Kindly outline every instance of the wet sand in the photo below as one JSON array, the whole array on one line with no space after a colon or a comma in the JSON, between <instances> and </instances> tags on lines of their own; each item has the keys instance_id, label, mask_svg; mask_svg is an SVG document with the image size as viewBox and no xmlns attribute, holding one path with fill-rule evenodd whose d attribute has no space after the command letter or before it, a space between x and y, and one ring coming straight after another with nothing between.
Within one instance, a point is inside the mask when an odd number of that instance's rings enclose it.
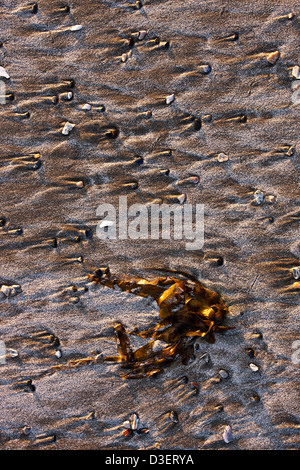
<instances>
[{"instance_id":1,"label":"wet sand","mask_svg":"<svg viewBox=\"0 0 300 470\"><path fill-rule=\"evenodd\" d=\"M299 366L295 342L299 340L299 282L291 269L300 265L299 224L299 107L293 101L292 68L299 63L299 6L296 1L144 1L141 9L128 1L69 1L70 12L61 10L63 3L40 0L36 12L20 1L1 1L0 63L11 77L4 79L7 94L14 93L14 100L0 106L1 134L0 181L1 202L0 227L1 285L21 285L21 292L0 299L1 322L0 339L6 344L6 361L0 365L1 389L0 445L2 449L175 449L294 450L299 448ZM225 324L236 328L217 335L214 345L200 340L193 359L185 366L178 360L157 377L126 381L120 377L120 365L97 361L93 364L53 369L79 359L116 354L116 344L111 325L119 320L129 329L146 327L158 318L158 307L147 299L90 284L87 277L100 266L108 266L114 276L155 277L143 268L158 266L189 271L207 286L220 294L230 309ZM189 204L204 204L205 244L201 250L185 250L185 240L99 240L96 235L98 205L106 202L118 207L119 195L128 196L128 205L135 203L147 204L184 193ZM138 413L142 426L150 429L148 434L125 438L122 424L132 412ZM231 426L233 438L229 444L221 437L227 424ZM76 125L67 136L61 133L66 121ZM269 53L280 51L275 64L268 62ZM193 174L199 177L198 185L184 180ZM179 423L170 421L169 411L176 411ZM176 99L167 106L165 98L174 93ZM135 39L138 31L147 31L143 40ZM217 159L221 152L229 156L225 162ZM257 191L262 192L263 203L257 203ZM226 370L228 376L220 380L220 370ZM209 73L203 73L202 65L210 65ZM82 25L76 32L67 28ZM28 436L21 430L30 426ZM64 100L70 91L74 98ZM215 262L221 256L224 264ZM91 109L81 110L86 103Z\"/></svg>"}]
</instances>

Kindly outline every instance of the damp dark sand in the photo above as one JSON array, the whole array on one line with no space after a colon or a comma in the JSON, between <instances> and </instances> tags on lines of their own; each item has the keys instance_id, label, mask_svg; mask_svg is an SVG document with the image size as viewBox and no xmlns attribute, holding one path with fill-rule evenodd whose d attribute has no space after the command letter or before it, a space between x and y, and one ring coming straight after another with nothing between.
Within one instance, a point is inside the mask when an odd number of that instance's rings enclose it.
<instances>
[{"instance_id":1,"label":"damp dark sand","mask_svg":"<svg viewBox=\"0 0 300 470\"><path fill-rule=\"evenodd\" d=\"M70 12L60 11L63 3L40 0L37 13L21 8L27 5L19 1L1 1L1 34L0 63L11 76L5 80L7 94L14 93L15 99L1 106L1 138L0 181L2 226L0 230L1 258L1 282L21 285L22 293L0 299L1 318L0 337L7 349L6 364L0 364L1 394L0 442L2 449L279 449L299 449L299 367L295 346L299 333L299 281L292 276L292 268L299 265L299 107L292 102L292 68L299 63L299 4L295 1L146 1L139 10L124 1L69 1ZM120 377L120 364L98 363L54 370L54 366L89 357L116 353L116 341L111 335L111 324L118 319L129 329L145 327L157 319L158 306L142 298L103 287L92 287L86 277L100 266L108 266L114 275L153 277L142 268L153 265L189 270L210 288L219 292L231 311L224 324L236 328L217 335L214 345L200 340L194 359L184 366L178 361L156 378L126 381ZM118 206L119 195L128 195L128 204L143 203L184 193L190 204L205 204L205 243L202 250L186 251L184 240L128 240L103 242L96 238L97 205L108 202ZM150 430L148 434L125 438L122 424L132 412L138 413L142 426ZM226 426L230 424L234 440L225 444L222 435ZM145 37L133 45L129 38L140 30L148 32ZM67 136L61 132L66 121L76 125ZM275 65L267 61L268 53L280 51ZM198 185L182 181L193 174L199 177ZM254 204L256 191L263 192L263 204ZM168 420L171 409L178 414L178 424ZM212 71L203 75L199 69L200 65L210 65ZM69 102L60 94L72 91L75 97ZM78 31L63 30L73 25L83 25ZM165 97L174 94L174 101L166 106ZM228 161L217 161L220 153L228 155ZM105 135L112 128L119 134L113 137ZM25 425L30 427L28 436L21 433ZM201 129L194 125L196 119L203 121ZM137 157L143 157L143 163L136 165ZM214 262L219 255L225 263ZM90 110L80 109L88 102Z\"/></svg>"}]
</instances>

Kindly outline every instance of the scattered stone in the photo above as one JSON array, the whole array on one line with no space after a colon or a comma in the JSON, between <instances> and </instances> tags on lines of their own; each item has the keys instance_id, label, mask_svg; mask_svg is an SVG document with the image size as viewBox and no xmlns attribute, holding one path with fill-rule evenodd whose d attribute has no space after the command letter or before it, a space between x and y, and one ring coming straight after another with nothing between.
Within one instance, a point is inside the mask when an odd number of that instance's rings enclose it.
<instances>
[{"instance_id":1,"label":"scattered stone","mask_svg":"<svg viewBox=\"0 0 300 470\"><path fill-rule=\"evenodd\" d=\"M270 53L267 55L267 61L273 65L276 63L279 57L279 51L275 51Z\"/></svg>"},{"instance_id":2,"label":"scattered stone","mask_svg":"<svg viewBox=\"0 0 300 470\"><path fill-rule=\"evenodd\" d=\"M141 30L140 32L139 30L138 36L138 40L143 40L145 37L147 33L147 31L145 30Z\"/></svg>"},{"instance_id":3,"label":"scattered stone","mask_svg":"<svg viewBox=\"0 0 300 470\"><path fill-rule=\"evenodd\" d=\"M130 422L131 429L136 430L138 429L140 421L138 416L137 413L133 413L130 418L129 420Z\"/></svg>"},{"instance_id":4,"label":"scattered stone","mask_svg":"<svg viewBox=\"0 0 300 470\"><path fill-rule=\"evenodd\" d=\"M76 186L81 189L82 188L84 187L84 183L81 179L80 181L76 182Z\"/></svg>"},{"instance_id":5,"label":"scattered stone","mask_svg":"<svg viewBox=\"0 0 300 470\"><path fill-rule=\"evenodd\" d=\"M4 78L9 79L10 77L6 70L1 66L0 69L0 78Z\"/></svg>"},{"instance_id":6,"label":"scattered stone","mask_svg":"<svg viewBox=\"0 0 300 470\"><path fill-rule=\"evenodd\" d=\"M292 268L292 274L294 278L294 279L299 280L300 278L300 266L296 266Z\"/></svg>"},{"instance_id":7,"label":"scattered stone","mask_svg":"<svg viewBox=\"0 0 300 470\"><path fill-rule=\"evenodd\" d=\"M256 192L255 190L254 197L254 202L259 205L263 203L264 199L264 197L265 197L263 192L259 190L257 190Z\"/></svg>"},{"instance_id":8,"label":"scattered stone","mask_svg":"<svg viewBox=\"0 0 300 470\"><path fill-rule=\"evenodd\" d=\"M219 153L217 158L218 160L218 162L224 162L229 160L229 159L228 155L227 155L223 153Z\"/></svg>"},{"instance_id":9,"label":"scattered stone","mask_svg":"<svg viewBox=\"0 0 300 470\"><path fill-rule=\"evenodd\" d=\"M170 410L169 417L170 421L174 423L175 424L179 422L179 420L178 415L176 411L172 410L171 412Z\"/></svg>"},{"instance_id":10,"label":"scattered stone","mask_svg":"<svg viewBox=\"0 0 300 470\"><path fill-rule=\"evenodd\" d=\"M175 94L170 94L172 95L168 95L165 100L167 105L171 104L175 99Z\"/></svg>"},{"instance_id":11,"label":"scattered stone","mask_svg":"<svg viewBox=\"0 0 300 470\"><path fill-rule=\"evenodd\" d=\"M85 104L80 108L84 111L88 111L91 110L92 106L90 104L87 103Z\"/></svg>"},{"instance_id":12,"label":"scattered stone","mask_svg":"<svg viewBox=\"0 0 300 470\"><path fill-rule=\"evenodd\" d=\"M211 72L211 66L207 64L206 65L202 65L198 67L198 71L203 74L207 74Z\"/></svg>"},{"instance_id":13,"label":"scattered stone","mask_svg":"<svg viewBox=\"0 0 300 470\"><path fill-rule=\"evenodd\" d=\"M73 92L71 91L68 92L60 93L59 98L65 101L69 101L72 100L73 96Z\"/></svg>"},{"instance_id":14,"label":"scattered stone","mask_svg":"<svg viewBox=\"0 0 300 470\"><path fill-rule=\"evenodd\" d=\"M147 434L149 431L149 429L140 427L140 421L139 417L137 413L132 413L132 415L128 418L130 419L123 422L123 427L125 427L125 430L123 431L123 435L127 437L128 436L135 434L133 433L135 432L139 434Z\"/></svg>"},{"instance_id":15,"label":"scattered stone","mask_svg":"<svg viewBox=\"0 0 300 470\"><path fill-rule=\"evenodd\" d=\"M64 135L68 135L75 126L76 125L69 122L66 122L63 128L62 133Z\"/></svg>"},{"instance_id":16,"label":"scattered stone","mask_svg":"<svg viewBox=\"0 0 300 470\"><path fill-rule=\"evenodd\" d=\"M297 79L300 79L300 67L297 65L295 65L292 69L292 76Z\"/></svg>"},{"instance_id":17,"label":"scattered stone","mask_svg":"<svg viewBox=\"0 0 300 470\"><path fill-rule=\"evenodd\" d=\"M229 377L229 374L226 370L222 369L220 371L219 369L219 374L221 378L221 379L225 379Z\"/></svg>"},{"instance_id":18,"label":"scattered stone","mask_svg":"<svg viewBox=\"0 0 300 470\"><path fill-rule=\"evenodd\" d=\"M27 425L25 425L22 429L22 434L26 436L28 436L31 432L31 427Z\"/></svg>"},{"instance_id":19,"label":"scattered stone","mask_svg":"<svg viewBox=\"0 0 300 470\"><path fill-rule=\"evenodd\" d=\"M61 358L62 357L62 353L61 350L57 350L55 353L55 355L57 358Z\"/></svg>"},{"instance_id":20,"label":"scattered stone","mask_svg":"<svg viewBox=\"0 0 300 470\"><path fill-rule=\"evenodd\" d=\"M3 295L2 296L8 297L12 297L16 295L22 291L21 286L19 285L12 285L10 286L6 285L2 285L0 291Z\"/></svg>"},{"instance_id":21,"label":"scattered stone","mask_svg":"<svg viewBox=\"0 0 300 470\"><path fill-rule=\"evenodd\" d=\"M269 204L274 204L276 200L276 196L272 195L266 195L265 198L265 202Z\"/></svg>"},{"instance_id":22,"label":"scattered stone","mask_svg":"<svg viewBox=\"0 0 300 470\"><path fill-rule=\"evenodd\" d=\"M83 25L73 25L75 26L71 26L70 31L78 31L82 29L83 27Z\"/></svg>"},{"instance_id":23,"label":"scattered stone","mask_svg":"<svg viewBox=\"0 0 300 470\"><path fill-rule=\"evenodd\" d=\"M232 432L231 427L230 425L227 425L223 433L223 441L224 439L225 443L229 443L233 440L233 436Z\"/></svg>"},{"instance_id":24,"label":"scattered stone","mask_svg":"<svg viewBox=\"0 0 300 470\"><path fill-rule=\"evenodd\" d=\"M15 358L19 357L19 354L17 350L11 349L10 348L9 353L11 358Z\"/></svg>"},{"instance_id":25,"label":"scattered stone","mask_svg":"<svg viewBox=\"0 0 300 470\"><path fill-rule=\"evenodd\" d=\"M256 372L260 369L259 368L256 364L252 363L249 364L250 369L254 372Z\"/></svg>"}]
</instances>

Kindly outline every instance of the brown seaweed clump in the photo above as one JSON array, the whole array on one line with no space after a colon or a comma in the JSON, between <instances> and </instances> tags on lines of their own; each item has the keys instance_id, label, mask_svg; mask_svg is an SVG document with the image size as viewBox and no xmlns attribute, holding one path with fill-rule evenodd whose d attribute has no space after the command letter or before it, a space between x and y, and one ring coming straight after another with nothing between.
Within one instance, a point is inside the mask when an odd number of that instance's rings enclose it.
<instances>
[{"instance_id":1,"label":"brown seaweed clump","mask_svg":"<svg viewBox=\"0 0 300 470\"><path fill-rule=\"evenodd\" d=\"M221 325L228 311L226 306L219 294L206 288L203 284L191 275L180 271L164 269L164 271L179 273L188 279L181 279L171 276L156 278L150 281L145 279L131 280L118 280L112 278L108 268L97 270L95 274L88 276L90 280L111 288L117 288L144 297L151 297L158 303L160 315L157 324L144 331L129 333L145 338L149 338L149 342L134 351L131 346L129 336L122 324L118 321L114 326L118 344L118 356L106 356L103 360L123 363L122 367L130 370L122 375L124 379L150 377L161 373L164 367L180 356L184 365L194 353L194 341L200 337L211 343L215 341L214 332L222 332L232 328ZM157 349L158 339L161 347Z\"/></svg>"}]
</instances>

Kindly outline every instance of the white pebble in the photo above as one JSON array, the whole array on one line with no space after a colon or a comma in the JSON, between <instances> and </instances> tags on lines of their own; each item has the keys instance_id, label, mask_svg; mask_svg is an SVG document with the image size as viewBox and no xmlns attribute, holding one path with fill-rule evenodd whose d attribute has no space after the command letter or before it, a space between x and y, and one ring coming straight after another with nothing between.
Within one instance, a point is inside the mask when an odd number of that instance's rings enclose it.
<instances>
[{"instance_id":1,"label":"white pebble","mask_svg":"<svg viewBox=\"0 0 300 470\"><path fill-rule=\"evenodd\" d=\"M292 70L292 76L297 79L300 79L300 67L297 65L293 67Z\"/></svg>"},{"instance_id":2,"label":"white pebble","mask_svg":"<svg viewBox=\"0 0 300 470\"><path fill-rule=\"evenodd\" d=\"M55 353L55 355L57 358L61 358L62 356L62 352L59 350L58 349Z\"/></svg>"},{"instance_id":3,"label":"white pebble","mask_svg":"<svg viewBox=\"0 0 300 470\"><path fill-rule=\"evenodd\" d=\"M250 363L249 366L252 371L256 372L260 369L259 368L256 364L253 363Z\"/></svg>"},{"instance_id":4,"label":"white pebble","mask_svg":"<svg viewBox=\"0 0 300 470\"><path fill-rule=\"evenodd\" d=\"M182 193L184 194L179 195L177 198L180 204L183 204L185 202L186 198L186 194Z\"/></svg>"},{"instance_id":5,"label":"white pebble","mask_svg":"<svg viewBox=\"0 0 300 470\"><path fill-rule=\"evenodd\" d=\"M233 439L232 431L230 425L227 425L223 433L223 441L224 439L225 443L227 443L231 442Z\"/></svg>"},{"instance_id":6,"label":"white pebble","mask_svg":"<svg viewBox=\"0 0 300 470\"><path fill-rule=\"evenodd\" d=\"M130 418L131 426L132 431L133 430L137 430L139 426L139 420L140 422L138 415L135 413L134 412Z\"/></svg>"},{"instance_id":7,"label":"white pebble","mask_svg":"<svg viewBox=\"0 0 300 470\"><path fill-rule=\"evenodd\" d=\"M81 109L83 110L87 110L88 111L92 109L90 108L92 108L90 104L87 103L83 105Z\"/></svg>"},{"instance_id":8,"label":"white pebble","mask_svg":"<svg viewBox=\"0 0 300 470\"><path fill-rule=\"evenodd\" d=\"M76 125L69 122L66 122L62 131L63 136L64 135L68 135L70 132L75 126Z\"/></svg>"},{"instance_id":9,"label":"white pebble","mask_svg":"<svg viewBox=\"0 0 300 470\"><path fill-rule=\"evenodd\" d=\"M264 200L264 193L259 190L257 190L256 192L255 190L254 196L255 202L260 205Z\"/></svg>"},{"instance_id":10,"label":"white pebble","mask_svg":"<svg viewBox=\"0 0 300 470\"><path fill-rule=\"evenodd\" d=\"M294 279L299 280L300 278L300 266L295 266L297 267L293 267L292 270L292 274L294 278Z\"/></svg>"},{"instance_id":11,"label":"white pebble","mask_svg":"<svg viewBox=\"0 0 300 470\"><path fill-rule=\"evenodd\" d=\"M139 31L138 38L138 40L143 40L145 37L147 33L147 31L145 30L141 30L143 31Z\"/></svg>"},{"instance_id":12,"label":"white pebble","mask_svg":"<svg viewBox=\"0 0 300 470\"><path fill-rule=\"evenodd\" d=\"M71 27L70 30L71 31L78 31L82 29L84 27L81 25L75 25Z\"/></svg>"},{"instance_id":13,"label":"white pebble","mask_svg":"<svg viewBox=\"0 0 300 470\"><path fill-rule=\"evenodd\" d=\"M219 369L219 374L222 379L228 378L229 375L227 371L223 369L221 369L220 371Z\"/></svg>"},{"instance_id":14,"label":"white pebble","mask_svg":"<svg viewBox=\"0 0 300 470\"><path fill-rule=\"evenodd\" d=\"M121 57L121 61L124 62L126 62L128 58L127 53L123 53Z\"/></svg>"},{"instance_id":15,"label":"white pebble","mask_svg":"<svg viewBox=\"0 0 300 470\"><path fill-rule=\"evenodd\" d=\"M18 351L14 350L15 349L10 349L9 351L10 357L15 358L19 356L19 355Z\"/></svg>"},{"instance_id":16,"label":"white pebble","mask_svg":"<svg viewBox=\"0 0 300 470\"><path fill-rule=\"evenodd\" d=\"M9 79L10 77L6 70L2 67L0 67L0 78L5 78Z\"/></svg>"},{"instance_id":17,"label":"white pebble","mask_svg":"<svg viewBox=\"0 0 300 470\"><path fill-rule=\"evenodd\" d=\"M18 285L6 286L8 285L2 285L0 291L3 295L7 297L11 297L16 295L21 292L21 287Z\"/></svg>"},{"instance_id":18,"label":"white pebble","mask_svg":"<svg viewBox=\"0 0 300 470\"><path fill-rule=\"evenodd\" d=\"M166 98L166 103L167 105L171 104L174 100L175 98L175 94L170 94L172 95L168 95Z\"/></svg>"},{"instance_id":19,"label":"white pebble","mask_svg":"<svg viewBox=\"0 0 300 470\"><path fill-rule=\"evenodd\" d=\"M229 158L226 154L222 153L220 153L217 158L219 162L224 162L229 160Z\"/></svg>"}]
</instances>

